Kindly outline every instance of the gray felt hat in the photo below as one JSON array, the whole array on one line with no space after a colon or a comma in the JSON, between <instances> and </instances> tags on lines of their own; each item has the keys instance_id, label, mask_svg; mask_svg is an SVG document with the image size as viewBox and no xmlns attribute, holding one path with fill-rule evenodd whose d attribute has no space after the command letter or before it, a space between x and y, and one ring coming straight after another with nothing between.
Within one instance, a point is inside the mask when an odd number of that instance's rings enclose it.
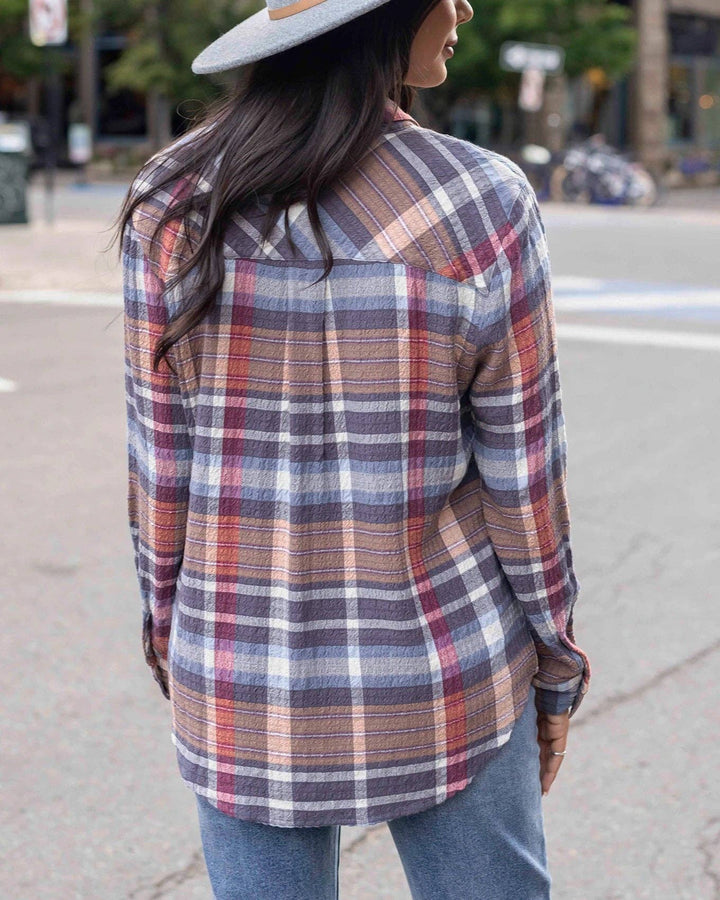
<instances>
[{"instance_id":1,"label":"gray felt hat","mask_svg":"<svg viewBox=\"0 0 720 900\"><path fill-rule=\"evenodd\" d=\"M194 60L191 67L195 74L207 74L228 70L271 55L300 44L385 4L389 0L266 0L266 7L240 23L207 46Z\"/></svg>"}]
</instances>

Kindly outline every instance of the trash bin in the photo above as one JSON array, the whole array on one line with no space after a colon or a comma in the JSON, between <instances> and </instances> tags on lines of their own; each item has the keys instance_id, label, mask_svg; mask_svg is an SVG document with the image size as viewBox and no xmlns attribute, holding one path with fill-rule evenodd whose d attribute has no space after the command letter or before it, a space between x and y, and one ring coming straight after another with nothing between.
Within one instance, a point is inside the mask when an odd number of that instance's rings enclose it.
<instances>
[{"instance_id":1,"label":"trash bin","mask_svg":"<svg viewBox=\"0 0 720 900\"><path fill-rule=\"evenodd\" d=\"M0 123L0 224L24 224L28 223L27 206L27 189L28 179L29 129L25 123Z\"/></svg>"}]
</instances>

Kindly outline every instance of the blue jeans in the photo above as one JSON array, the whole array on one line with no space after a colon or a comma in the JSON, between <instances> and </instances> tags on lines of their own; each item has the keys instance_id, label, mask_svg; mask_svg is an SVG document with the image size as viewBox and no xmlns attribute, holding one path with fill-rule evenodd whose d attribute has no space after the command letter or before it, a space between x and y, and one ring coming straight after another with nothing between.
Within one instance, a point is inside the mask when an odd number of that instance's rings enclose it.
<instances>
[{"instance_id":1,"label":"blue jeans","mask_svg":"<svg viewBox=\"0 0 720 900\"><path fill-rule=\"evenodd\" d=\"M547 866L539 768L535 690L532 684L526 707L503 748L467 786L447 800L423 811L387 821L414 900L549 900L551 879ZM339 893L340 827L336 825L313 827L276 827L232 817L218 811L203 797L196 794L201 836L206 864L216 900L337 900Z\"/></svg>"}]
</instances>

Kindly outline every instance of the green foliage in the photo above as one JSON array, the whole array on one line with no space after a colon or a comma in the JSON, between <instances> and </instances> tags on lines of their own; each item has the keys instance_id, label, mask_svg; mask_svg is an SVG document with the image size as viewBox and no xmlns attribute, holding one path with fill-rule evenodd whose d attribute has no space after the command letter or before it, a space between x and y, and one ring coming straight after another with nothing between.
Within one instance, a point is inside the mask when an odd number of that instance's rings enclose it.
<instances>
[{"instance_id":1,"label":"green foliage","mask_svg":"<svg viewBox=\"0 0 720 900\"><path fill-rule=\"evenodd\" d=\"M84 27L91 25L97 34L115 32L128 35L129 41L119 60L105 70L109 91L117 91L126 88L143 92L156 88L172 102L191 99L206 100L218 93L212 77L194 75L190 68L193 58L210 42L264 5L262 0L132 0L95 0L88 22L80 7L80 0L69 0L69 41L78 45ZM37 48L29 41L28 0L0 0L0 69L19 79L26 79L43 73L47 61L62 71L74 65L67 47Z\"/></svg>"},{"instance_id":2,"label":"green foliage","mask_svg":"<svg viewBox=\"0 0 720 900\"><path fill-rule=\"evenodd\" d=\"M30 41L28 25L28 0L1 0L0 5L0 64L3 70L15 77L21 79L30 77L42 70L44 65L43 50L34 46Z\"/></svg>"},{"instance_id":3,"label":"green foliage","mask_svg":"<svg viewBox=\"0 0 720 900\"><path fill-rule=\"evenodd\" d=\"M517 85L517 75L501 71L498 61L500 46L506 39L559 44L566 49L566 72L573 77L592 67L601 67L611 80L622 76L632 67L636 38L629 9L609 0L475 0L473 20L459 27L460 39L456 54L448 66L449 78L432 101L447 104L463 93L480 91L492 95ZM198 77L190 71L191 62L204 46L264 5L262 0L95 0L92 23L97 33L116 31L128 35L129 41L121 57L105 71L110 91L126 88L142 92L155 88L173 103L188 100L208 100L216 94L223 75ZM3 70L23 79L42 71L47 53L61 69L71 61L59 48L35 48L28 39L27 0L0 0L0 64ZM77 43L85 23L78 0L70 0L70 39Z\"/></svg>"},{"instance_id":4,"label":"green foliage","mask_svg":"<svg viewBox=\"0 0 720 900\"><path fill-rule=\"evenodd\" d=\"M482 0L475 3L473 19L457 29L460 39L455 57L448 66L449 78L445 90L455 96L475 89L493 94L504 86L517 84L517 76L503 71L499 68L499 55L502 42L510 40L555 44L566 50L566 73L571 77L579 75L591 67L601 67L611 80L622 77L632 67L636 43L636 31L631 23L632 13L630 9L608 0Z\"/></svg>"},{"instance_id":5,"label":"green foliage","mask_svg":"<svg viewBox=\"0 0 720 900\"><path fill-rule=\"evenodd\" d=\"M216 96L218 89L211 76L198 77L191 70L192 59L210 42L264 5L260 0L244 3L232 0L128 0L121 4L114 0L96 0L97 18L104 28L120 31L128 35L129 41L120 58L105 70L109 91L115 91L125 88L142 92L154 90L167 97L173 104L190 100L204 101Z\"/></svg>"}]
</instances>

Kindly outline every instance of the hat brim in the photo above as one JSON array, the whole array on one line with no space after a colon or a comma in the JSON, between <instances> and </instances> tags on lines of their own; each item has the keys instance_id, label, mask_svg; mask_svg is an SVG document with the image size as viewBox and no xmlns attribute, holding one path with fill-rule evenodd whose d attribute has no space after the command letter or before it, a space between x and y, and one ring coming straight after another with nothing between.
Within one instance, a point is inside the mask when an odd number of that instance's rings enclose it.
<instances>
[{"instance_id":1,"label":"hat brim","mask_svg":"<svg viewBox=\"0 0 720 900\"><path fill-rule=\"evenodd\" d=\"M323 0L323 2L287 17L274 20L269 18L267 7L250 16L207 46L192 62L191 68L194 74L209 74L228 70L272 55L300 44L387 3L390 0Z\"/></svg>"}]
</instances>

